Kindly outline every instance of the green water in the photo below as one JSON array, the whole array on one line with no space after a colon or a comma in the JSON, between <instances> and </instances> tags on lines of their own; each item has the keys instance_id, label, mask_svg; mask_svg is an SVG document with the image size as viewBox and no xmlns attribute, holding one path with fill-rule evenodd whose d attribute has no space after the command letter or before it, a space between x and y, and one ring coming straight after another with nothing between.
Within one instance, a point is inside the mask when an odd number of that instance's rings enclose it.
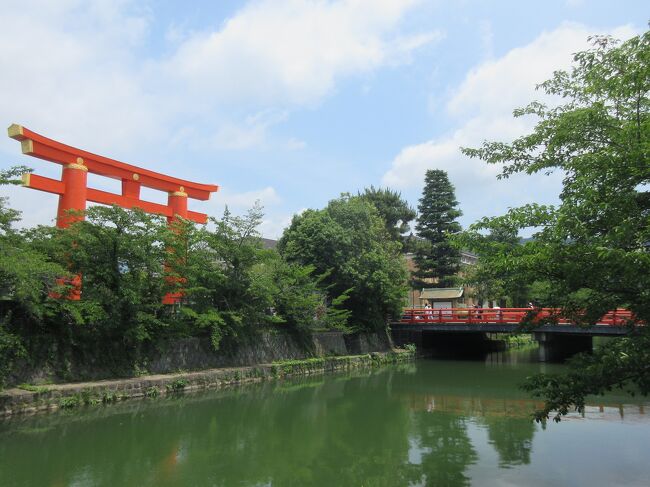
<instances>
[{"instance_id":1,"label":"green water","mask_svg":"<svg viewBox=\"0 0 650 487\"><path fill-rule=\"evenodd\" d=\"M650 441L650 418L645 414L643 404L623 396L593 402L584 416L576 415L543 429L528 419L536 404L515 386L528 374L545 368L549 372L562 368L526 362L526 352L490 355L486 361L420 361L372 371L265 383L233 390L186 395L182 397L128 402L112 406L0 422L0 486L351 486L536 485L573 486L650 485L650 470L646 452Z\"/></svg>"}]
</instances>

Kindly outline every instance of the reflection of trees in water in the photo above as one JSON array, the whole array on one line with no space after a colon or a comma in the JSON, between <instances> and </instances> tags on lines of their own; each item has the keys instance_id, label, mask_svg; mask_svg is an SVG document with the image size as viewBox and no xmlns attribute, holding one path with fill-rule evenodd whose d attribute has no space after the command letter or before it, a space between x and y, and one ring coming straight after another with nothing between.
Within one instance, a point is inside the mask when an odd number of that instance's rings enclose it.
<instances>
[{"instance_id":1,"label":"reflection of trees in water","mask_svg":"<svg viewBox=\"0 0 650 487\"><path fill-rule=\"evenodd\" d=\"M498 417L486 417L484 421L488 429L489 443L494 446L499 455L499 466L503 468L519 465L526 465L530 463L534 433L536 429L535 424L530 418Z\"/></svg>"},{"instance_id":2,"label":"reflection of trees in water","mask_svg":"<svg viewBox=\"0 0 650 487\"><path fill-rule=\"evenodd\" d=\"M476 452L467 433L467 426L464 418L451 413L436 411L432 412L415 412L413 425L414 437L422 455L422 460L418 469L412 473L412 482L423 482L427 486L452 486L469 485L470 480L465 473L469 465L475 463L477 459Z\"/></svg>"},{"instance_id":3,"label":"reflection of trees in water","mask_svg":"<svg viewBox=\"0 0 650 487\"><path fill-rule=\"evenodd\" d=\"M345 395L328 403L328 417L321 423L321 429L318 433L323 439L323 447L314 458L309 460L317 485L367 485L391 487L405 484L405 468L408 456L408 413L399 401L390 397L386 385L386 378L373 376L362 380L345 382Z\"/></svg>"},{"instance_id":4,"label":"reflection of trees in water","mask_svg":"<svg viewBox=\"0 0 650 487\"><path fill-rule=\"evenodd\" d=\"M366 485L387 486L404 485L404 466L407 462L408 448L408 413L398 401L389 398L385 377L372 376L365 378L346 381L328 381L320 387L307 391L301 391L284 402L277 397L268 397L263 420L253 422L253 431L246 447L248 468L242 483L242 470L226 468L228 463L236 465L241 461L225 447L219 453L225 456L221 474L230 474L217 485L250 485L272 480L273 485L324 485ZM241 417L240 428L250 428L248 417ZM228 437L237 438L236 426Z\"/></svg>"},{"instance_id":5,"label":"reflection of trees in water","mask_svg":"<svg viewBox=\"0 0 650 487\"><path fill-rule=\"evenodd\" d=\"M478 458L467 430L468 418L475 418L488 429L489 442L498 453L500 467L529 464L536 425L528 418L536 403L505 388L514 380L508 374L479 375L471 364L459 363L460 379L447 364L433 364L423 374L409 364L372 373L356 372L360 377L336 376L272 382L217 394L196 395L138 403L134 401L107 408L93 408L89 414L77 410L68 415L42 416L24 421L25 428L0 431L0 485L118 485L157 486L185 485L246 486L271 484L275 486L308 485L400 486L405 485L469 485L467 470ZM623 408L605 406L588 408L587 415L598 415L599 419L620 421ZM645 416L644 406L628 406L624 417ZM469 387L475 394L463 393Z\"/></svg>"},{"instance_id":6,"label":"reflection of trees in water","mask_svg":"<svg viewBox=\"0 0 650 487\"><path fill-rule=\"evenodd\" d=\"M83 484L156 486L183 485L246 486L272 484L277 486L328 485L372 485L389 487L407 484L409 412L398 399L391 398L387 379L383 373L356 379L294 382L269 384L245 394L231 394L216 400L192 401L170 401L167 407L153 408L142 414L121 414L88 422L70 423L30 438L25 435L11 440L11 449L0 447L0 477L18 467L17 485L52 485L54 480L66 486L80 480L78 476L83 473ZM43 454L34 455L34 441L39 441ZM47 457L37 473L30 466L43 459Z\"/></svg>"},{"instance_id":7,"label":"reflection of trees in water","mask_svg":"<svg viewBox=\"0 0 650 487\"><path fill-rule=\"evenodd\" d=\"M408 399L408 404L415 418L413 428L419 449L423 454L422 466L410 480L417 482L426 482L426 485L467 485L469 481L464 472L468 466L477 460L477 455L467 434L465 417L483 418L479 420L488 428L489 442L499 454L499 467L529 464L535 427L530 415L535 405L534 401L463 397L455 396L411 395Z\"/></svg>"}]
</instances>

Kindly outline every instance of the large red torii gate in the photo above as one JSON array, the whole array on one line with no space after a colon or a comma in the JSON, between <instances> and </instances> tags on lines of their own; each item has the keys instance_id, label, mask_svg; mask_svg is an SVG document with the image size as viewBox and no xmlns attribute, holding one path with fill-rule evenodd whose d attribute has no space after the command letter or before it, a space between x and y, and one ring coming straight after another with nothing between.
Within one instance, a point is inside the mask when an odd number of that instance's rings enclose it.
<instances>
[{"instance_id":1,"label":"large red torii gate","mask_svg":"<svg viewBox=\"0 0 650 487\"><path fill-rule=\"evenodd\" d=\"M220 186L197 183L169 176L121 162L72 147L45 137L17 124L12 124L8 129L8 136L21 142L22 153L62 165L62 174L61 181L28 173L23 175L23 186L34 189L59 195L57 215L57 227L65 228L75 221L82 219L88 201L109 205L116 205L128 209L137 207L146 212L166 216L169 224L179 217L198 223L206 223L208 215L188 210L187 199L208 200L212 192L217 192ZM87 172L119 180L122 184L122 194L115 194L87 187ZM142 186L168 193L168 204L164 205L146 201L140 199L140 190ZM180 297L180 292L166 295L163 303L174 304ZM70 299L80 299L80 292L73 292Z\"/></svg>"}]
</instances>

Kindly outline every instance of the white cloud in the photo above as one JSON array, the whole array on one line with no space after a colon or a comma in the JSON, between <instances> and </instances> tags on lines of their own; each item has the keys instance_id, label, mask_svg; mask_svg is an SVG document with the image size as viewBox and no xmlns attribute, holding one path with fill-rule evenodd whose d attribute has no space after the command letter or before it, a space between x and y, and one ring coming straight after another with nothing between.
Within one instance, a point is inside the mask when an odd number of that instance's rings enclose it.
<instances>
[{"instance_id":1,"label":"white cloud","mask_svg":"<svg viewBox=\"0 0 650 487\"><path fill-rule=\"evenodd\" d=\"M402 16L418 2L414 0L345 0L334 2L299 0L263 0L250 3L226 22L220 30L194 34L184 41L166 67L169 76L174 76L193 90L200 90L207 98L218 102L302 105L315 103L332 91L337 80L343 77L365 73L385 65L407 62L411 51L440 37L439 32L430 32L404 37L394 33Z\"/></svg>"},{"instance_id":2,"label":"white cloud","mask_svg":"<svg viewBox=\"0 0 650 487\"><path fill-rule=\"evenodd\" d=\"M278 215L274 215L264 218L262 223L258 229L260 233L264 237L274 239L278 239L282 236L284 229L290 225L292 219L292 215L280 214Z\"/></svg>"},{"instance_id":3,"label":"white cloud","mask_svg":"<svg viewBox=\"0 0 650 487\"><path fill-rule=\"evenodd\" d=\"M55 2L40 0L7 3L0 18L0 120L22 124L45 134L97 152L130 157L143 147L173 143L179 131L192 136L191 145L212 138L213 147L235 149L264 145L269 128L283 121L254 120L262 112L286 113L287 109L316 103L334 90L338 80L409 60L412 51L438 38L438 33L429 32L406 36L396 33L402 17L420 0L350 0L328 1L288 0L251 0L222 24L200 33L187 30L183 24L169 26L166 33L170 54L159 59L151 56L149 46L153 14L137 0L62 0ZM15 154L15 144L0 137L0 150Z\"/></svg>"},{"instance_id":4,"label":"white cloud","mask_svg":"<svg viewBox=\"0 0 650 487\"><path fill-rule=\"evenodd\" d=\"M456 121L457 129L441 137L403 148L393 160L390 168L383 176L383 184L400 189L421 188L425 170L436 168L446 170L457 191L457 196L466 215L465 221L473 221L488 212L501 213L509 206L515 206L530 201L554 201L559 193L562 176L546 177L542 175L512 177L508 180L497 180L496 176L500 171L499 167L465 157L459 150L461 146L477 147L485 140L509 141L529 131L534 121L530 118L512 118L512 110L536 99L551 101L535 90L535 86L551 76L554 70L566 68L571 64L572 54L587 47L587 37L594 33L584 26L576 24L564 24L551 32L544 32L529 44L513 49L500 58L486 61L470 71L446 104L446 112L451 119ZM611 32L615 37L626 38L635 34L630 27L621 27Z\"/></svg>"},{"instance_id":5,"label":"white cloud","mask_svg":"<svg viewBox=\"0 0 650 487\"><path fill-rule=\"evenodd\" d=\"M96 150L131 147L138 141L150 139L160 130L164 105L153 103L144 90L139 77L138 60L131 51L142 41L148 30L149 21L147 12L133 10L129 2L66 0L59 2L36 1L26 2L11 2L4 6L0 22L0 73L0 91L2 98L0 105L0 120L19 123L39 129L53 136L80 141ZM9 147L5 139L2 146Z\"/></svg>"},{"instance_id":6,"label":"white cloud","mask_svg":"<svg viewBox=\"0 0 650 487\"><path fill-rule=\"evenodd\" d=\"M435 31L402 36L398 31L402 17L421 0L251 0L224 22L198 34L183 23L162 27L167 54L155 58L151 53L159 39L152 39L153 16L146 3L130 0L25 0L4 3L0 22L0 120L7 124L16 122L45 135L91 151L149 167L167 173L184 161L169 161L165 151L185 147L205 149L204 153L219 149L236 150L265 147L281 150L298 150L305 147L305 142L287 134L282 140L272 136L272 128L286 121L290 110L317 103L336 89L336 84L344 78L366 74L383 67L409 62L413 51L439 37ZM12 188L15 207L24 209L25 224L50 222L56 197ZM21 157L17 143L0 135L0 166L33 162ZM39 174L58 178L59 168L54 165L34 164ZM276 204L279 198L269 187L258 194L265 204ZM232 196L231 204L251 205L254 193ZM186 175L198 172L196 168L186 167Z\"/></svg>"},{"instance_id":7,"label":"white cloud","mask_svg":"<svg viewBox=\"0 0 650 487\"><path fill-rule=\"evenodd\" d=\"M58 196L16 186L2 187L1 196L9 198L9 206L17 210L21 211L21 219L16 226L20 228L29 228L40 224L49 225L54 225L58 206Z\"/></svg>"},{"instance_id":8,"label":"white cloud","mask_svg":"<svg viewBox=\"0 0 650 487\"><path fill-rule=\"evenodd\" d=\"M289 138L286 142L286 148L293 151L294 150L300 150L304 149L307 145L305 141L292 137L293 138Z\"/></svg>"},{"instance_id":9,"label":"white cloud","mask_svg":"<svg viewBox=\"0 0 650 487\"><path fill-rule=\"evenodd\" d=\"M284 111L266 110L247 117L242 123L223 122L216 131L207 141L207 145L217 149L238 150L257 148L266 145L268 135L267 133L269 128L285 121L288 117L288 112Z\"/></svg>"}]
</instances>

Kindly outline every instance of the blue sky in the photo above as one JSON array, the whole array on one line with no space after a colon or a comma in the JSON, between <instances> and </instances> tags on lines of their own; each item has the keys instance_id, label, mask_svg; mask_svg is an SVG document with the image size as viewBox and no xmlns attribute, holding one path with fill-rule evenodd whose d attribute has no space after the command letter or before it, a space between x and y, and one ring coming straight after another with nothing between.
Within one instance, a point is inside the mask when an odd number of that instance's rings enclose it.
<instances>
[{"instance_id":1,"label":"blue sky","mask_svg":"<svg viewBox=\"0 0 650 487\"><path fill-rule=\"evenodd\" d=\"M533 89L556 69L569 66L573 52L586 48L588 35L608 33L623 39L646 30L649 16L646 2L567 0L537 2L507 1L344 0L334 1L281 0L243 1L137 1L27 0L3 5L0 30L0 119L7 126L15 122L42 134L77 147L182 178L220 185L223 189L208 202L190 202L191 209L219 216L225 204L239 214L260 199L267 215L260 229L265 236L278 237L293 215L307 208L320 208L344 191L354 193L372 184L397 189L415 207L420 196L424 172L429 168L447 169L463 211L462 225L531 201L554 203L560 190L561 176L518 176L506 181L497 181L498 168L464 158L457 148L478 145L484 140L509 140L530 129L532 120L513 120L511 110L543 95ZM25 226L53 221L57 197L22 188L1 188L16 209L22 210ZM0 168L24 163L43 176L59 177L60 166L21 155L19 144L5 137L0 138ZM118 191L118 183L91 177L91 186ZM152 191L144 194L152 201L164 201L166 196Z\"/></svg>"}]
</instances>

